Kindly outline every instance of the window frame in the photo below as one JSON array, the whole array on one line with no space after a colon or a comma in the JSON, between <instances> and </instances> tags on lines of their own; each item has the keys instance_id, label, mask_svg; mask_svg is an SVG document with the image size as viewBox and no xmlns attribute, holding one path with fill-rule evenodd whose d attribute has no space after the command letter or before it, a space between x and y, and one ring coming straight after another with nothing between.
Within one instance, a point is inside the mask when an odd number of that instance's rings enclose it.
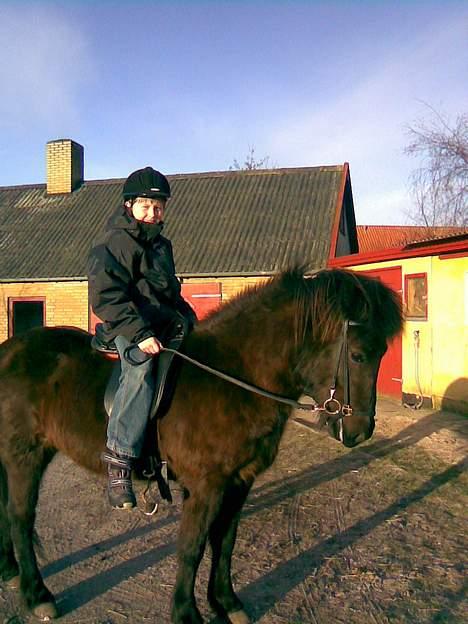
<instances>
[{"instance_id":1,"label":"window frame","mask_svg":"<svg viewBox=\"0 0 468 624\"><path fill-rule=\"evenodd\" d=\"M428 321L428 286L427 273L412 273L410 274L405 274L404 279L404 292L405 312L405 316L406 320L413 321ZM417 278L424 280L425 295L424 306L424 316L416 316L409 314L408 309L408 296L409 290L408 285L410 280Z\"/></svg>"},{"instance_id":2,"label":"window frame","mask_svg":"<svg viewBox=\"0 0 468 624\"><path fill-rule=\"evenodd\" d=\"M20 303L37 302L42 302L43 306L43 327L46 323L46 297L40 296L13 296L8 298L8 338L15 336L13 332L14 328L14 304L20 302Z\"/></svg>"}]
</instances>

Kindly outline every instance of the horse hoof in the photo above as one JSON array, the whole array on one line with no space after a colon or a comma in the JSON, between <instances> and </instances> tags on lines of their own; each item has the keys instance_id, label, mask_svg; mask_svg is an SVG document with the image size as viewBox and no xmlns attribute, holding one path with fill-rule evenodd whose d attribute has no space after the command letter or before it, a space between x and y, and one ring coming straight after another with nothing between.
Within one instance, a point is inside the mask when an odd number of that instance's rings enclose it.
<instances>
[{"instance_id":1,"label":"horse hoof","mask_svg":"<svg viewBox=\"0 0 468 624\"><path fill-rule=\"evenodd\" d=\"M44 622L49 621L58 617L58 612L56 606L54 602L45 602L47 603L42 603L38 605L34 608L32 612L35 617Z\"/></svg>"},{"instance_id":2,"label":"horse hoof","mask_svg":"<svg viewBox=\"0 0 468 624\"><path fill-rule=\"evenodd\" d=\"M14 590L19 590L20 588L20 577L21 576L17 575L13 577L6 581L6 585L9 589Z\"/></svg>"},{"instance_id":3,"label":"horse hoof","mask_svg":"<svg viewBox=\"0 0 468 624\"><path fill-rule=\"evenodd\" d=\"M237 611L228 613L228 618L231 623L232 624L250 624L251 622L250 618L247 615L244 610L241 610Z\"/></svg>"}]
</instances>

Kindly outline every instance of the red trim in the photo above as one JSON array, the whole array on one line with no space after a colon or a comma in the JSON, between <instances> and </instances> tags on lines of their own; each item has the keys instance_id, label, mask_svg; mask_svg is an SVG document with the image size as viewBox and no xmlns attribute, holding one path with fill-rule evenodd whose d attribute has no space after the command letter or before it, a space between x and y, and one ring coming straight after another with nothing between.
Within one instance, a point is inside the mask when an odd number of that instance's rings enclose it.
<instances>
[{"instance_id":1,"label":"red trim","mask_svg":"<svg viewBox=\"0 0 468 624\"><path fill-rule=\"evenodd\" d=\"M463 258L468 257L468 252L459 252L461 253L447 254L439 255L439 259L441 260L445 260L455 258Z\"/></svg>"},{"instance_id":2,"label":"red trim","mask_svg":"<svg viewBox=\"0 0 468 624\"><path fill-rule=\"evenodd\" d=\"M400 268L401 270L401 266L397 266L394 265L387 267L378 267L370 269L366 269L363 273L370 272L380 273L385 272L390 272L395 270L395 268Z\"/></svg>"},{"instance_id":3,"label":"red trim","mask_svg":"<svg viewBox=\"0 0 468 624\"><path fill-rule=\"evenodd\" d=\"M360 254L352 254L335 258L329 258L328 267L346 267L365 264L370 264L390 260L398 260L406 258L419 257L443 254L457 254L461 252L468 252L468 237L466 240L449 242L439 244L432 242L426 246L415 249L410 249L403 247L393 249L376 251Z\"/></svg>"},{"instance_id":4,"label":"red trim","mask_svg":"<svg viewBox=\"0 0 468 624\"><path fill-rule=\"evenodd\" d=\"M406 313L405 320L420 321L426 321L428 318L428 292L427 277L427 273L414 273L412 274L405 274L404 279L404 297L406 312L408 307L408 301L407 297L408 293L408 283L410 279L415 278L422 278L424 279L426 295L425 304L425 310L424 317L412 316Z\"/></svg>"},{"instance_id":5,"label":"red trim","mask_svg":"<svg viewBox=\"0 0 468 624\"><path fill-rule=\"evenodd\" d=\"M45 325L46 317L46 297L19 297L14 297L8 297L8 336L9 338L13 336L13 304L17 302L38 302L38 301L43 303L43 325Z\"/></svg>"},{"instance_id":6,"label":"red trim","mask_svg":"<svg viewBox=\"0 0 468 624\"><path fill-rule=\"evenodd\" d=\"M339 227L342 209L343 209L345 191L349 173L349 163L345 162L343 166L343 171L341 183L336 205L334 222L331 234L331 243L328 261L331 262L335 258L339 232Z\"/></svg>"},{"instance_id":7,"label":"red trim","mask_svg":"<svg viewBox=\"0 0 468 624\"><path fill-rule=\"evenodd\" d=\"M399 275L399 279L400 285L398 289L395 289L392 285L392 288L402 296L403 295L402 284L401 285L402 265L393 265L388 267L377 267L366 269L362 272L367 274L368 273L374 276L379 276L379 279L382 274L390 274L396 270L400 271ZM381 280L385 282L386 284L385 280Z\"/></svg>"}]
</instances>

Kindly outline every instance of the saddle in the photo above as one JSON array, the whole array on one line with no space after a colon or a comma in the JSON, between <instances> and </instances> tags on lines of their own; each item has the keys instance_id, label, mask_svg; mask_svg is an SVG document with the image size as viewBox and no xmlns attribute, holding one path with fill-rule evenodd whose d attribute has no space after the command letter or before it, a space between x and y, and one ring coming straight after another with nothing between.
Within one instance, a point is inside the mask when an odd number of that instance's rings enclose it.
<instances>
[{"instance_id":1,"label":"saddle","mask_svg":"<svg viewBox=\"0 0 468 624\"><path fill-rule=\"evenodd\" d=\"M158 356L153 370L155 385L154 396L150 413L150 420L160 418L168 411L174 392L179 363L173 362L174 353L163 351ZM105 342L102 337L102 323L98 323L90 345L96 350L115 360L111 375L107 384L104 397L104 405L107 415L111 415L116 392L119 386L119 380L121 372L121 366L119 354L114 342ZM175 350L179 350L188 332L188 322L181 316L165 330L164 335L158 337L165 347ZM137 366L154 356L149 356L140 350L137 345L132 345L126 349L124 356L130 364Z\"/></svg>"},{"instance_id":2,"label":"saddle","mask_svg":"<svg viewBox=\"0 0 468 624\"><path fill-rule=\"evenodd\" d=\"M180 361L174 361L174 353L163 351L158 354L153 371L155 383L155 389L141 458L137 461L135 469L139 477L156 481L162 498L172 503L172 498L168 482L167 467L166 462L162 462L157 442L157 422L169 409L175 390ZM94 349L115 361L104 395L104 405L107 415L111 415L116 392L119 386L119 381L121 370L121 364L119 354L114 342L105 342L102 337L102 323L97 323L91 345ZM189 330L187 321L182 317L178 317L158 338L167 349L179 350ZM132 345L125 350L124 356L130 364L137 366L148 360L150 356L141 351L137 345Z\"/></svg>"}]
</instances>

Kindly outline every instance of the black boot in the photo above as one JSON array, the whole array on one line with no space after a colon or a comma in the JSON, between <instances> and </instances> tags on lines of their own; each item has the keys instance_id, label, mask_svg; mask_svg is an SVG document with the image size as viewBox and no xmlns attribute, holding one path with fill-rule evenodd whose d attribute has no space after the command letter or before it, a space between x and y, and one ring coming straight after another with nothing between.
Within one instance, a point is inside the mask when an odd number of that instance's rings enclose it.
<instances>
[{"instance_id":1,"label":"black boot","mask_svg":"<svg viewBox=\"0 0 468 624\"><path fill-rule=\"evenodd\" d=\"M113 451L108 449L102 456L103 461L107 464L108 472L108 497L110 505L115 508L122 509L131 509L136 506L136 499L133 491L131 475L133 459L128 457L119 455Z\"/></svg>"}]
</instances>

